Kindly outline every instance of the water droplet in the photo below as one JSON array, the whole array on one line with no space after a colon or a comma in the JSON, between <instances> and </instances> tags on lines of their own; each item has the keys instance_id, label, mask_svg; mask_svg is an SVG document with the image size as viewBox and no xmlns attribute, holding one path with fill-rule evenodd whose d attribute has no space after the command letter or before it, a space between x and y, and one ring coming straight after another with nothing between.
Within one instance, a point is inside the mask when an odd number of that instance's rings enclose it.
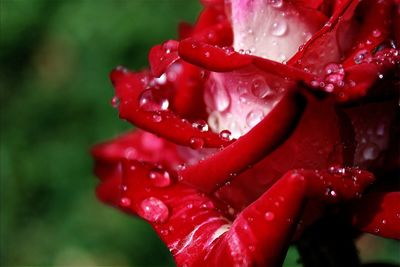
<instances>
[{"instance_id":1,"label":"water droplet","mask_svg":"<svg viewBox=\"0 0 400 267\"><path fill-rule=\"evenodd\" d=\"M344 175L346 173L346 169L341 167L336 166L332 166L328 168L329 173L331 174Z\"/></svg>"},{"instance_id":2,"label":"water droplet","mask_svg":"<svg viewBox=\"0 0 400 267\"><path fill-rule=\"evenodd\" d=\"M149 89L143 91L140 95L139 100L139 104L140 108L146 111L155 111L164 110L168 109L169 103L168 99L167 99L161 95L161 92L157 92L157 90Z\"/></svg>"},{"instance_id":3,"label":"water droplet","mask_svg":"<svg viewBox=\"0 0 400 267\"><path fill-rule=\"evenodd\" d=\"M374 31L373 29L372 35L377 38L381 36L381 31L377 29L375 29Z\"/></svg>"},{"instance_id":4,"label":"water droplet","mask_svg":"<svg viewBox=\"0 0 400 267\"><path fill-rule=\"evenodd\" d=\"M228 212L230 215L234 215L235 211L232 207L230 207L228 208Z\"/></svg>"},{"instance_id":5,"label":"water droplet","mask_svg":"<svg viewBox=\"0 0 400 267\"><path fill-rule=\"evenodd\" d=\"M159 232L163 235L164 235L164 236L169 234L169 233L168 229L164 229Z\"/></svg>"},{"instance_id":6,"label":"water droplet","mask_svg":"<svg viewBox=\"0 0 400 267\"><path fill-rule=\"evenodd\" d=\"M252 128L256 125L263 119L264 115L262 110L260 109L256 109L251 111L250 111L246 117L246 122L249 127Z\"/></svg>"},{"instance_id":7,"label":"water droplet","mask_svg":"<svg viewBox=\"0 0 400 267\"><path fill-rule=\"evenodd\" d=\"M192 149L200 149L202 148L204 144L204 140L202 138L198 137L193 137L189 140L189 144Z\"/></svg>"},{"instance_id":8,"label":"water droplet","mask_svg":"<svg viewBox=\"0 0 400 267\"><path fill-rule=\"evenodd\" d=\"M263 98L267 96L271 91L271 89L263 78L257 78L252 81L251 90L254 96L261 98Z\"/></svg>"},{"instance_id":9,"label":"water droplet","mask_svg":"<svg viewBox=\"0 0 400 267\"><path fill-rule=\"evenodd\" d=\"M282 7L283 3L283 0L267 0L267 3L271 5L271 6L275 8L279 8Z\"/></svg>"},{"instance_id":10,"label":"water droplet","mask_svg":"<svg viewBox=\"0 0 400 267\"><path fill-rule=\"evenodd\" d=\"M386 224L387 222L384 218L381 222L382 224Z\"/></svg>"},{"instance_id":11,"label":"water droplet","mask_svg":"<svg viewBox=\"0 0 400 267\"><path fill-rule=\"evenodd\" d=\"M201 132L207 132L209 129L209 127L207 123L203 120L199 120L197 121L196 121L192 123L192 127L197 129Z\"/></svg>"},{"instance_id":12,"label":"water droplet","mask_svg":"<svg viewBox=\"0 0 400 267\"><path fill-rule=\"evenodd\" d=\"M236 51L232 48L234 47L224 47L221 49L223 49L226 54L226 55L230 55L234 53Z\"/></svg>"},{"instance_id":13,"label":"water droplet","mask_svg":"<svg viewBox=\"0 0 400 267\"><path fill-rule=\"evenodd\" d=\"M385 125L384 123L381 123L377 126L376 133L378 136L383 136L385 133Z\"/></svg>"},{"instance_id":14,"label":"water droplet","mask_svg":"<svg viewBox=\"0 0 400 267\"><path fill-rule=\"evenodd\" d=\"M218 131L220 126L220 116L218 112L215 111L211 113L208 118L208 124L211 129L215 131Z\"/></svg>"},{"instance_id":15,"label":"water droplet","mask_svg":"<svg viewBox=\"0 0 400 267\"><path fill-rule=\"evenodd\" d=\"M312 33L310 32L303 32L302 35L304 36L304 40L305 42L309 41L312 37Z\"/></svg>"},{"instance_id":16,"label":"water droplet","mask_svg":"<svg viewBox=\"0 0 400 267\"><path fill-rule=\"evenodd\" d=\"M131 205L131 201L130 199L126 197L122 197L120 200L120 206L125 207L129 207Z\"/></svg>"},{"instance_id":17,"label":"water droplet","mask_svg":"<svg viewBox=\"0 0 400 267\"><path fill-rule=\"evenodd\" d=\"M274 220L275 215L274 214L273 212L266 212L264 216L265 220L270 221Z\"/></svg>"},{"instance_id":18,"label":"water droplet","mask_svg":"<svg viewBox=\"0 0 400 267\"><path fill-rule=\"evenodd\" d=\"M133 160L137 158L137 155L138 153L136 149L132 147L129 147L125 149L124 154L124 155L126 159L130 159Z\"/></svg>"},{"instance_id":19,"label":"water droplet","mask_svg":"<svg viewBox=\"0 0 400 267\"><path fill-rule=\"evenodd\" d=\"M330 83L326 85L325 84L325 88L324 86L326 92L333 92L334 88L334 85Z\"/></svg>"},{"instance_id":20,"label":"water droplet","mask_svg":"<svg viewBox=\"0 0 400 267\"><path fill-rule=\"evenodd\" d=\"M379 147L374 143L369 143L363 150L363 156L365 160L372 160L376 159L379 155L380 151Z\"/></svg>"},{"instance_id":21,"label":"water droplet","mask_svg":"<svg viewBox=\"0 0 400 267\"><path fill-rule=\"evenodd\" d=\"M232 133L228 130L222 130L219 135L221 139L226 140L224 141L228 141L232 139L231 134Z\"/></svg>"},{"instance_id":22,"label":"water droplet","mask_svg":"<svg viewBox=\"0 0 400 267\"><path fill-rule=\"evenodd\" d=\"M255 246L251 245L248 246L249 251L254 252L255 250Z\"/></svg>"},{"instance_id":23,"label":"water droplet","mask_svg":"<svg viewBox=\"0 0 400 267\"><path fill-rule=\"evenodd\" d=\"M320 83L320 82L316 80L312 80L311 82L311 86L314 88L318 88Z\"/></svg>"},{"instance_id":24,"label":"water droplet","mask_svg":"<svg viewBox=\"0 0 400 267\"><path fill-rule=\"evenodd\" d=\"M162 116L159 114L153 114L152 118L154 122L158 122L157 123L162 121Z\"/></svg>"},{"instance_id":25,"label":"water droplet","mask_svg":"<svg viewBox=\"0 0 400 267\"><path fill-rule=\"evenodd\" d=\"M118 108L120 103L120 101L119 97L115 96L112 98L111 104L113 108Z\"/></svg>"},{"instance_id":26,"label":"water droplet","mask_svg":"<svg viewBox=\"0 0 400 267\"><path fill-rule=\"evenodd\" d=\"M217 76L214 80L212 75L209 80L208 87L206 84L206 90L204 96L204 100L208 107L212 110L216 110L222 112L226 110L229 106L231 101L227 91L223 83L219 80Z\"/></svg>"},{"instance_id":27,"label":"water droplet","mask_svg":"<svg viewBox=\"0 0 400 267\"><path fill-rule=\"evenodd\" d=\"M209 201L207 202L206 202L200 205L200 208L203 209L212 209L214 208L214 204L210 201Z\"/></svg>"},{"instance_id":28,"label":"water droplet","mask_svg":"<svg viewBox=\"0 0 400 267\"><path fill-rule=\"evenodd\" d=\"M171 180L169 172L165 170L161 169L154 169L149 173L149 177L153 185L157 187L166 187L170 185L171 184Z\"/></svg>"},{"instance_id":29,"label":"water droplet","mask_svg":"<svg viewBox=\"0 0 400 267\"><path fill-rule=\"evenodd\" d=\"M337 196L336 190L335 192L332 188L328 187L326 190L325 194L327 197L336 198Z\"/></svg>"},{"instance_id":30,"label":"water droplet","mask_svg":"<svg viewBox=\"0 0 400 267\"><path fill-rule=\"evenodd\" d=\"M279 37L284 35L287 31L287 29L288 27L286 22L282 20L283 21L274 21L276 22L272 23L271 28L270 30L272 35L275 36Z\"/></svg>"},{"instance_id":31,"label":"water droplet","mask_svg":"<svg viewBox=\"0 0 400 267\"><path fill-rule=\"evenodd\" d=\"M208 51L207 50L204 54L205 57L208 58L210 57L210 52Z\"/></svg>"},{"instance_id":32,"label":"water droplet","mask_svg":"<svg viewBox=\"0 0 400 267\"><path fill-rule=\"evenodd\" d=\"M151 222L163 223L167 220L169 216L169 212L168 208L163 201L162 201L157 198L153 197L150 197L143 200L140 205L140 210L139 208L138 214L143 218Z\"/></svg>"},{"instance_id":33,"label":"water droplet","mask_svg":"<svg viewBox=\"0 0 400 267\"><path fill-rule=\"evenodd\" d=\"M364 50L362 50L358 52L354 57L354 59L353 57L355 63L358 64L362 63L365 58L366 52L368 51Z\"/></svg>"}]
</instances>

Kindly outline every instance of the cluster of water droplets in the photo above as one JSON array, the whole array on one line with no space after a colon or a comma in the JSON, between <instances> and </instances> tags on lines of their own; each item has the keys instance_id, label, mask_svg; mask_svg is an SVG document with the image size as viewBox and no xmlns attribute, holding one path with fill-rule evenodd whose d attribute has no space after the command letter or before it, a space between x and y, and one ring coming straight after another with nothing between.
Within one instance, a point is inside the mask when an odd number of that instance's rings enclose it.
<instances>
[{"instance_id":1,"label":"cluster of water droplets","mask_svg":"<svg viewBox=\"0 0 400 267\"><path fill-rule=\"evenodd\" d=\"M302 17L298 11L290 5L281 0L256 0L243 7L243 1L231 1L232 5L232 23L234 34L234 47L237 52L244 54L250 54L266 58L284 63L296 52L298 47L308 41L315 29L311 29L309 24L305 21L307 18ZM251 9L249 12L245 9Z\"/></svg>"},{"instance_id":2,"label":"cluster of water droplets","mask_svg":"<svg viewBox=\"0 0 400 267\"><path fill-rule=\"evenodd\" d=\"M362 127L356 127L355 130L357 145L355 153L355 163L361 166L364 166L370 162L378 159L382 152L388 147L389 143L389 133L388 129L390 124L390 118L385 117L382 113L380 121L373 123L372 122L368 123L366 118L362 118L363 123L367 123L370 125L365 125Z\"/></svg>"},{"instance_id":3,"label":"cluster of water droplets","mask_svg":"<svg viewBox=\"0 0 400 267\"><path fill-rule=\"evenodd\" d=\"M282 84L280 80L275 77L271 77L259 74L255 71L247 71L224 74L212 73L206 83L205 88L204 99L209 112L208 123L210 129L219 134L222 139L229 140L239 137L246 133L261 121L270 111L280 98L285 89L285 84Z\"/></svg>"},{"instance_id":4,"label":"cluster of water droplets","mask_svg":"<svg viewBox=\"0 0 400 267\"><path fill-rule=\"evenodd\" d=\"M332 92L337 88L341 88L345 86L345 71L342 65L341 64L333 63L329 63L324 67L323 72L323 78L321 79L316 79L312 81L311 82L311 86L315 88L320 88L327 92Z\"/></svg>"}]
</instances>

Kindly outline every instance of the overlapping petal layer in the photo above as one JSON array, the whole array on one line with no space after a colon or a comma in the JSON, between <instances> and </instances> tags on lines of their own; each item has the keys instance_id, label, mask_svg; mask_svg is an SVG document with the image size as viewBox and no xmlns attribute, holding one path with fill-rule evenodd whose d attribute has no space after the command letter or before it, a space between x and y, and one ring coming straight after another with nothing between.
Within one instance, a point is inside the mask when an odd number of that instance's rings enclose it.
<instances>
[{"instance_id":1,"label":"overlapping petal layer","mask_svg":"<svg viewBox=\"0 0 400 267\"><path fill-rule=\"evenodd\" d=\"M97 145L92 152L96 161L95 172L102 180L96 192L100 199L148 221L167 245L179 266L278 266L282 261L291 240L302 233L297 225L301 219L305 228L323 215L325 206L348 200L349 222L360 230L391 238L400 238L400 218L399 189L382 186L386 181L393 180L400 167L398 146L399 120L398 96L399 40L399 5L393 1L288 1L206 0L196 25L180 24L180 41L171 40L152 48L149 55L150 71L132 72L120 67L110 74L117 95L113 100L121 118L144 130L127 134L107 143ZM286 45L269 51L265 38L244 36L239 21L252 28L252 34L261 35L262 23L276 31L278 26L257 14L253 17L247 13L265 10L288 25L312 33L311 38L294 50L290 45L299 46L300 34L291 38L290 31L276 32L273 38ZM277 52L289 56L293 56L284 63L274 61ZM375 177L379 181L363 195L364 190ZM255 3L262 5L258 10L253 7ZM366 204L375 208L363 209Z\"/></svg>"}]
</instances>

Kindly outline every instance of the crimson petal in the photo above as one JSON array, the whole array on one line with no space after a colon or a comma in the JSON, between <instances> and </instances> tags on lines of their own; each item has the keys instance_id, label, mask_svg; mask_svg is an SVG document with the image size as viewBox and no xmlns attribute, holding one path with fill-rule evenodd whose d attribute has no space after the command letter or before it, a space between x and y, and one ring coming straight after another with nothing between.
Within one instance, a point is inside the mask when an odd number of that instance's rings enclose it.
<instances>
[{"instance_id":1,"label":"crimson petal","mask_svg":"<svg viewBox=\"0 0 400 267\"><path fill-rule=\"evenodd\" d=\"M212 192L229 180L234 176L258 161L267 154L274 150L286 136L295 122L300 115L303 107L301 103L292 92L287 92L282 99L263 120L259 123L249 132L227 147L223 150L202 161L195 165L188 167L180 172L184 182L194 185L202 190L206 192ZM229 161L225 160L229 157Z\"/></svg>"},{"instance_id":2,"label":"crimson petal","mask_svg":"<svg viewBox=\"0 0 400 267\"><path fill-rule=\"evenodd\" d=\"M120 102L118 107L120 117L145 130L153 133L177 144L188 146L192 145L194 138L201 141L202 147L219 147L228 145L231 141L222 139L215 133L208 131L202 131L195 127L189 122L181 118L170 110L145 110L139 106L141 95L145 90L151 90L151 94L155 93L164 94L166 90L149 87L149 80L153 77L146 71L138 73L134 73L121 69L116 69L111 74L111 78L115 87L116 95Z\"/></svg>"}]
</instances>

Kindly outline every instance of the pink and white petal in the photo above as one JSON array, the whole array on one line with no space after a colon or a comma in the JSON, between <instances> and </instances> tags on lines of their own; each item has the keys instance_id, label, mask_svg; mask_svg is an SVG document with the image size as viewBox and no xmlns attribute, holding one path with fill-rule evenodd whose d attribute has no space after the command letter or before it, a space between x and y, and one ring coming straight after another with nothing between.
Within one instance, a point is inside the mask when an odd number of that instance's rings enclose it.
<instances>
[{"instance_id":1,"label":"pink and white petal","mask_svg":"<svg viewBox=\"0 0 400 267\"><path fill-rule=\"evenodd\" d=\"M303 8L288 1L240 0L230 0L231 19L234 35L234 41L233 46L236 51L247 51L253 55L280 62L285 62L296 53L299 47L311 38L312 34L318 30L326 19L319 11Z\"/></svg>"}]
</instances>

